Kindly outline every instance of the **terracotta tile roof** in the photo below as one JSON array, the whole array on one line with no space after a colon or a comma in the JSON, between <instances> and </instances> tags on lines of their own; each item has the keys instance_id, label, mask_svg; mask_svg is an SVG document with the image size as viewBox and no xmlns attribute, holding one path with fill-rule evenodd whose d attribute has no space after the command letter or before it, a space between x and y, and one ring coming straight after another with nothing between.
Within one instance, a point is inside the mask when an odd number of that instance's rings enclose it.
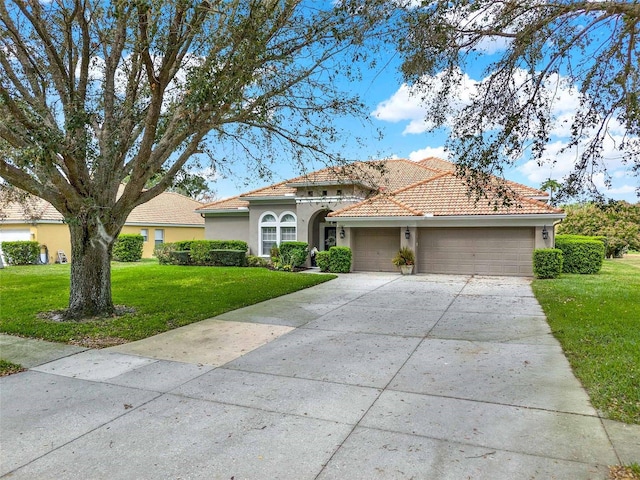
<instances>
[{"instance_id":1,"label":"terracotta tile roof","mask_svg":"<svg viewBox=\"0 0 640 480\"><path fill-rule=\"evenodd\" d=\"M370 215L371 210L369 203L376 205L378 212L390 212L376 216L396 216L395 204L400 204L422 215L446 216L489 215L563 213L560 209L554 208L542 202L524 197L519 197L516 204L509 207L501 206L494 208L491 198L487 200L483 199L477 202L469 197L467 187L463 181L457 178L450 172L444 172L437 176L405 187L385 196L380 195L369 200L329 214L332 218L349 217L362 217Z\"/></svg>"},{"instance_id":2,"label":"terracotta tile roof","mask_svg":"<svg viewBox=\"0 0 640 480\"><path fill-rule=\"evenodd\" d=\"M422 212L417 210L393 197L385 194L381 194L377 196L338 211L344 216L349 217L364 217L405 216L423 216ZM333 217L333 214L328 215Z\"/></svg>"},{"instance_id":3,"label":"terracotta tile roof","mask_svg":"<svg viewBox=\"0 0 640 480\"><path fill-rule=\"evenodd\" d=\"M222 210L236 210L241 209L248 208L250 202L243 200L241 200L239 196L236 196L231 198L220 200L204 205L196 210L199 211Z\"/></svg>"},{"instance_id":4,"label":"terracotta tile roof","mask_svg":"<svg viewBox=\"0 0 640 480\"><path fill-rule=\"evenodd\" d=\"M296 188L291 187L287 186L288 181L284 181L279 183L258 189L240 195L239 198L243 199L244 198L269 197L275 197L294 196L296 192Z\"/></svg>"},{"instance_id":5,"label":"terracotta tile roof","mask_svg":"<svg viewBox=\"0 0 640 480\"><path fill-rule=\"evenodd\" d=\"M437 157L429 157L424 159L417 162L420 165L437 170L448 171L455 172L456 168L454 164L450 162L444 160Z\"/></svg>"},{"instance_id":6,"label":"terracotta tile roof","mask_svg":"<svg viewBox=\"0 0 640 480\"><path fill-rule=\"evenodd\" d=\"M402 159L356 162L343 166L329 167L242 194L240 196L206 205L200 211L219 210L234 210L247 207L250 199L263 198L294 197L298 186L332 184L359 184L376 192L388 194L440 176L445 173L454 178L455 167L453 163L435 157L431 157L417 162ZM351 214L359 216L374 215L374 211L387 212L383 215L408 215L410 211L425 211L423 205L403 201L397 194L392 197L400 203L391 205L387 199L384 208L380 199L372 203L362 204L362 210L350 210ZM517 195L525 197L547 197L545 192L510 181L505 181L508 187ZM432 189L429 194L440 199L444 195L436 189ZM456 189L460 188L462 181L456 179ZM463 186L466 194L466 186Z\"/></svg>"},{"instance_id":7,"label":"terracotta tile roof","mask_svg":"<svg viewBox=\"0 0 640 480\"><path fill-rule=\"evenodd\" d=\"M165 225L183 225L204 226L204 220L195 210L203 205L201 203L177 193L164 192L146 203L134 208L126 220L126 224ZM63 217L51 204L37 197L29 196L26 210L20 203L12 202L6 205L0 205L0 221L16 223L28 222L34 219L45 221L62 221Z\"/></svg>"}]
</instances>

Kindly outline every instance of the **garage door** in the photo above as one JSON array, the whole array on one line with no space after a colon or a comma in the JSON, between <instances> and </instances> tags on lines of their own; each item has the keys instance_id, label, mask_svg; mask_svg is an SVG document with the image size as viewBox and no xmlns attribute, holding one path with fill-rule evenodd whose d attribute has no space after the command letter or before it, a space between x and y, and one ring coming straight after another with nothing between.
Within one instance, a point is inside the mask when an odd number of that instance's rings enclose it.
<instances>
[{"instance_id":1,"label":"garage door","mask_svg":"<svg viewBox=\"0 0 640 480\"><path fill-rule=\"evenodd\" d=\"M2 242L7 241L27 241L31 240L31 234L29 229L0 229L0 255L2 255ZM2 257L3 264L6 264L5 258Z\"/></svg>"},{"instance_id":2,"label":"garage door","mask_svg":"<svg viewBox=\"0 0 640 480\"><path fill-rule=\"evenodd\" d=\"M353 247L353 267L355 271L374 271L393 272L398 269L390 262L400 248L400 230L397 228L377 229L379 228L358 228L352 230L354 236Z\"/></svg>"},{"instance_id":3,"label":"garage door","mask_svg":"<svg viewBox=\"0 0 640 480\"><path fill-rule=\"evenodd\" d=\"M532 276L532 254L534 247L534 228L424 228L419 230L418 265L420 273L432 273L528 276Z\"/></svg>"}]
</instances>

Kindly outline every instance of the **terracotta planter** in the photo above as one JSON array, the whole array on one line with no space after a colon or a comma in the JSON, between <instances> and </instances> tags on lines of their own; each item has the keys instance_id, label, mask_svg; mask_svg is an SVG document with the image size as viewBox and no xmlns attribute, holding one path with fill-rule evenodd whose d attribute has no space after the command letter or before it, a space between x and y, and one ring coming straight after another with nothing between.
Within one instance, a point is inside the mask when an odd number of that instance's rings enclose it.
<instances>
[{"instance_id":1,"label":"terracotta planter","mask_svg":"<svg viewBox=\"0 0 640 480\"><path fill-rule=\"evenodd\" d=\"M401 265L400 267L402 276L403 275L411 275L413 271L414 266L412 265Z\"/></svg>"}]
</instances>

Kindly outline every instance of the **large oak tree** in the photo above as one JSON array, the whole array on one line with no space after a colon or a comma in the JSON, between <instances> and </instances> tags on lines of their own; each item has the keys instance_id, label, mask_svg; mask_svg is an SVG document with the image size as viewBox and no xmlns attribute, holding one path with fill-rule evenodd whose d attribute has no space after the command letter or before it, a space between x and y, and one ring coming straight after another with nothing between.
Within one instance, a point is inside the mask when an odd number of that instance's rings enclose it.
<instances>
[{"instance_id":1,"label":"large oak tree","mask_svg":"<svg viewBox=\"0 0 640 480\"><path fill-rule=\"evenodd\" d=\"M362 49L379 24L388 15L386 2L350 0L323 2L299 0L144 0L104 2L99 0L2 0L0 4L0 176L12 185L48 201L63 214L71 233L71 290L67 317L73 318L114 312L109 274L112 246L131 210L167 189L194 155L207 155L215 162L224 162L222 146L235 145L234 153L256 160L253 170L259 174L274 151L302 163L308 154L323 155L340 132L331 126L332 115L359 115L364 108L358 100L339 91L337 79L356 73L354 59L372 50ZM153 187L144 188L153 177Z\"/></svg>"},{"instance_id":2,"label":"large oak tree","mask_svg":"<svg viewBox=\"0 0 640 480\"><path fill-rule=\"evenodd\" d=\"M480 193L493 174L502 175L503 170L525 156L538 160L540 164L554 159L547 150L554 129L565 128L569 138L564 151L576 152L573 170L564 181L561 194L572 195L587 191L598 193L593 180L594 174L604 172L606 179L608 159L603 153L605 147L614 151L613 158L627 163L630 172L640 173L640 73L639 64L640 42L640 3L636 0L591 1L583 0L542 1L537 0L429 0L410 11L410 34L402 37L400 47L403 54L403 73L408 82L422 89L429 108L428 121L437 128L443 126L452 127L447 145L458 165L459 174L465 176L473 190ZM459 110L451 107L461 105L455 98L464 79L461 72L483 61L488 65L471 101ZM572 93L578 100L570 119L554 119L554 106L563 101L559 92ZM566 125L558 125L557 121L566 121Z\"/></svg>"}]
</instances>

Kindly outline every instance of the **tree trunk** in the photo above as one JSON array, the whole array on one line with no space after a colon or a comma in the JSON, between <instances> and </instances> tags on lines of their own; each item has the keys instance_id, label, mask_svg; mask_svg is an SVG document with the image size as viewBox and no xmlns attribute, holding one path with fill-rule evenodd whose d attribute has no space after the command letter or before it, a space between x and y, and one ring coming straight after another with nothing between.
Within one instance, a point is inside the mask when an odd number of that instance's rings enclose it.
<instances>
[{"instance_id":1,"label":"tree trunk","mask_svg":"<svg viewBox=\"0 0 640 480\"><path fill-rule=\"evenodd\" d=\"M69 226L71 239L71 274L69 308L64 316L68 319L77 319L94 316L102 316L114 314L111 287L111 266L110 262L113 244L117 235L110 236L105 230L98 217L87 219L76 218Z\"/></svg>"}]
</instances>

